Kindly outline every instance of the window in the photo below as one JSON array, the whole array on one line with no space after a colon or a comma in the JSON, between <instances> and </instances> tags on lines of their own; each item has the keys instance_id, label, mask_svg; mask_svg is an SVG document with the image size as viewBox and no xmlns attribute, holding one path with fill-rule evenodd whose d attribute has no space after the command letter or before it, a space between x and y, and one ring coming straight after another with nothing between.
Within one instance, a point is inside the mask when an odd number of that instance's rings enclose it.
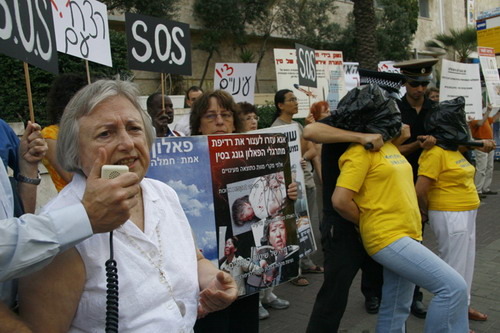
<instances>
[{"instance_id":1,"label":"window","mask_svg":"<svg viewBox=\"0 0 500 333\"><path fill-rule=\"evenodd\" d=\"M419 0L419 16L422 17L428 18L430 17L429 12L429 0Z\"/></svg>"}]
</instances>

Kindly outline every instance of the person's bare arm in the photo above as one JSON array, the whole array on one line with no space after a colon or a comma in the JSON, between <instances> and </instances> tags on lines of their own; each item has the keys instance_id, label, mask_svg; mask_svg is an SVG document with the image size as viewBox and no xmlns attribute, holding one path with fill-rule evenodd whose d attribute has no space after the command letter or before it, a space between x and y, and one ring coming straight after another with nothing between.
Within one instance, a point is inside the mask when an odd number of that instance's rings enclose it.
<instances>
[{"instance_id":1,"label":"person's bare arm","mask_svg":"<svg viewBox=\"0 0 500 333\"><path fill-rule=\"evenodd\" d=\"M19 292L20 317L32 327L34 332L50 332L55 333L68 331L75 315L83 289L85 283L86 275L84 264L79 254L74 247L62 253L56 257L52 263L43 269L27 277L20 279Z\"/></svg>"},{"instance_id":2,"label":"person's bare arm","mask_svg":"<svg viewBox=\"0 0 500 333\"><path fill-rule=\"evenodd\" d=\"M41 134L41 128L37 123L33 124L29 121L24 133L20 141L19 152L19 173L23 176L34 179L38 178L38 164L42 159L44 157L47 150L47 145ZM35 213L36 202L37 185L31 184L24 182L18 182L18 191L23 203L25 213Z\"/></svg>"},{"instance_id":3,"label":"person's bare arm","mask_svg":"<svg viewBox=\"0 0 500 333\"><path fill-rule=\"evenodd\" d=\"M415 186L419 207L423 223L428 222L428 193L432 184L433 184L434 180L425 176L418 176L417 181Z\"/></svg>"},{"instance_id":4,"label":"person's bare arm","mask_svg":"<svg viewBox=\"0 0 500 333\"><path fill-rule=\"evenodd\" d=\"M363 145L370 143L374 146L369 150L378 150L383 146L384 142L381 134L364 133L354 132L333 127L320 122L316 122L306 126L304 130L304 138L317 143L333 143L348 142L359 143Z\"/></svg>"},{"instance_id":5,"label":"person's bare arm","mask_svg":"<svg viewBox=\"0 0 500 333\"><path fill-rule=\"evenodd\" d=\"M315 145L313 142L306 140L304 141L306 141L304 145L305 146L307 150L303 152L303 153L302 157L306 160L311 161L317 156L317 153Z\"/></svg>"},{"instance_id":6,"label":"person's bare arm","mask_svg":"<svg viewBox=\"0 0 500 333\"><path fill-rule=\"evenodd\" d=\"M4 304L0 301L0 333L10 333L14 332L19 333L31 333L32 331L25 322L24 322L13 312Z\"/></svg>"},{"instance_id":7,"label":"person's bare arm","mask_svg":"<svg viewBox=\"0 0 500 333\"><path fill-rule=\"evenodd\" d=\"M491 111L492 111L492 106L490 102L487 106L485 113L483 115L482 119L478 120L474 125L476 127L480 127L487 121Z\"/></svg>"},{"instance_id":8,"label":"person's bare arm","mask_svg":"<svg viewBox=\"0 0 500 333\"><path fill-rule=\"evenodd\" d=\"M48 148L46 155L46 157L52 166L56 171L67 183L71 182L73 175L73 173L65 171L59 164L56 157L57 156L56 151L56 147L57 141L52 139L46 139L47 144Z\"/></svg>"},{"instance_id":9,"label":"person's bare arm","mask_svg":"<svg viewBox=\"0 0 500 333\"><path fill-rule=\"evenodd\" d=\"M355 224L355 225L359 225L359 209L353 199L355 192L349 189L342 187L336 186L334 192L332 196L332 203L335 210L343 217L347 220Z\"/></svg>"},{"instance_id":10,"label":"person's bare arm","mask_svg":"<svg viewBox=\"0 0 500 333\"><path fill-rule=\"evenodd\" d=\"M399 146L409 138L410 138L411 135L410 130L410 126L406 124L403 124L401 128L401 131L400 135L394 138L393 138L392 142L395 146Z\"/></svg>"},{"instance_id":11,"label":"person's bare arm","mask_svg":"<svg viewBox=\"0 0 500 333\"><path fill-rule=\"evenodd\" d=\"M201 318L207 315L208 313L221 310L230 305L237 297L237 285L231 275L216 268L210 261L206 259L200 251L196 249L197 253L198 267L198 278L200 289L200 295L198 311L198 317Z\"/></svg>"}]
</instances>

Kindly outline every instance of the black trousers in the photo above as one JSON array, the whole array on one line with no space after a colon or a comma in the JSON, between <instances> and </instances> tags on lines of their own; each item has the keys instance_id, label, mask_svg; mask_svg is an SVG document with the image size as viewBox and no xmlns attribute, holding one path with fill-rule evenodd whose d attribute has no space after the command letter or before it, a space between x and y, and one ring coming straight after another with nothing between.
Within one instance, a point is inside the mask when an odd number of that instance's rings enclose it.
<instances>
[{"instance_id":1,"label":"black trousers","mask_svg":"<svg viewBox=\"0 0 500 333\"><path fill-rule=\"evenodd\" d=\"M334 216L325 214L320 228L325 260L324 265L324 282L317 295L307 329L307 333L329 332L337 332L346 307L351 284L359 269L362 269L362 292L366 299L373 296L381 297L383 278L383 271L382 266L373 260L366 252L361 242L360 236L352 223Z\"/></svg>"},{"instance_id":2,"label":"black trousers","mask_svg":"<svg viewBox=\"0 0 500 333\"><path fill-rule=\"evenodd\" d=\"M254 294L243 298L238 299L234 302L226 309L208 314L205 318L197 320L194 329L194 333L229 333L233 332L244 333L258 333L259 329L258 306L259 308L259 293Z\"/></svg>"}]
</instances>

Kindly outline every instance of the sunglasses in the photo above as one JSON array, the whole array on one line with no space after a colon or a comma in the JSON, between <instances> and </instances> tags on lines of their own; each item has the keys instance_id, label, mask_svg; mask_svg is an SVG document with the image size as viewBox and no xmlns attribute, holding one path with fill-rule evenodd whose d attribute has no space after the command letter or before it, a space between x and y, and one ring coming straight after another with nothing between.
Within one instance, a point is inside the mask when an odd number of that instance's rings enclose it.
<instances>
[{"instance_id":1,"label":"sunglasses","mask_svg":"<svg viewBox=\"0 0 500 333\"><path fill-rule=\"evenodd\" d=\"M410 86L415 88L419 86L426 87L428 86L430 82L428 81L408 81L408 83Z\"/></svg>"}]
</instances>

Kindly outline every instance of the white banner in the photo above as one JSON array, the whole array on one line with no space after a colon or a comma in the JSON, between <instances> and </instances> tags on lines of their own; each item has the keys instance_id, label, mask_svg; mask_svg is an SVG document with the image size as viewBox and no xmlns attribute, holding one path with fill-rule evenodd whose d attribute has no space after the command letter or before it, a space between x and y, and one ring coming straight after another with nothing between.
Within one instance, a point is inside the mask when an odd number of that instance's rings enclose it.
<instances>
[{"instance_id":1,"label":"white banner","mask_svg":"<svg viewBox=\"0 0 500 333\"><path fill-rule=\"evenodd\" d=\"M332 51L316 50L315 54L316 58L317 82L317 88L303 87L299 86L297 61L295 49L274 49L277 85L277 90L286 89L292 90L298 99L299 107L299 111L295 118L305 118L309 113L310 105L316 102L324 100L329 102L330 109L335 108L339 101L346 93L343 69L342 70L343 63L342 52L338 51Z\"/></svg>"},{"instance_id":2,"label":"white banner","mask_svg":"<svg viewBox=\"0 0 500 333\"><path fill-rule=\"evenodd\" d=\"M482 119L481 83L480 85L479 64L468 64L455 62L443 59L442 64L440 90L440 101L450 100L462 95L465 99L465 111L468 117L472 117L475 119Z\"/></svg>"},{"instance_id":3,"label":"white banner","mask_svg":"<svg viewBox=\"0 0 500 333\"><path fill-rule=\"evenodd\" d=\"M379 72L400 73L400 69L395 67L394 66L395 62L393 61L380 61L378 65L378 70ZM399 90L399 97L401 98L406 94L406 90L405 86L402 86Z\"/></svg>"},{"instance_id":4,"label":"white banner","mask_svg":"<svg viewBox=\"0 0 500 333\"><path fill-rule=\"evenodd\" d=\"M488 94L489 100L493 107L500 107L500 80L497 67L497 63L495 55L495 51L493 48L485 47L478 47L478 52L480 63Z\"/></svg>"},{"instance_id":5,"label":"white banner","mask_svg":"<svg viewBox=\"0 0 500 333\"><path fill-rule=\"evenodd\" d=\"M355 62L344 62L343 67L343 68L345 75L345 86L347 91L349 91L354 88L358 87L360 84L360 79L358 69L359 63Z\"/></svg>"},{"instance_id":6,"label":"white banner","mask_svg":"<svg viewBox=\"0 0 500 333\"><path fill-rule=\"evenodd\" d=\"M255 81L257 64L255 63L216 63L214 75L214 89L220 89L225 91L232 95L236 103L241 102L246 102L254 104Z\"/></svg>"},{"instance_id":7,"label":"white banner","mask_svg":"<svg viewBox=\"0 0 500 333\"><path fill-rule=\"evenodd\" d=\"M57 47L58 51L101 64L112 67L112 63L108 25L107 6L100 2L93 0L51 0Z\"/></svg>"}]
</instances>

